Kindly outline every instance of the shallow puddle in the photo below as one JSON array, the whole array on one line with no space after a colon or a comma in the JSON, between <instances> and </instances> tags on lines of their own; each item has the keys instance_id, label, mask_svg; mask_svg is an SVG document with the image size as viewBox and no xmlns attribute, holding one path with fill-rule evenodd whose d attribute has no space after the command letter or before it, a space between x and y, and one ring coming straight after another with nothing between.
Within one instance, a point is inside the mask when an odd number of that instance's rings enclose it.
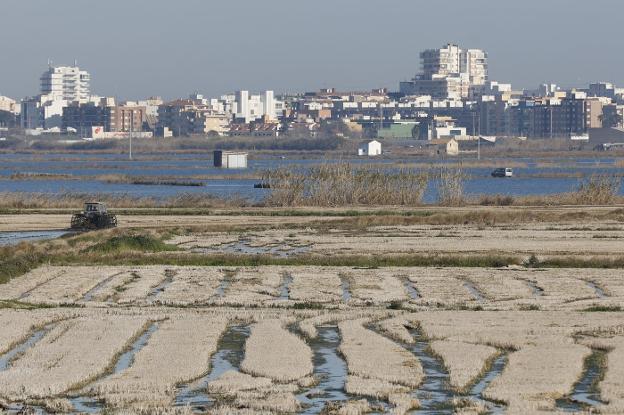
<instances>
[{"instance_id":1,"label":"shallow puddle","mask_svg":"<svg viewBox=\"0 0 624 415\"><path fill-rule=\"evenodd\" d=\"M407 278L404 278L403 281L404 286L411 300L417 300L421 298L420 294L416 287L415 288L415 283L414 283Z\"/></svg>"},{"instance_id":2,"label":"shallow puddle","mask_svg":"<svg viewBox=\"0 0 624 415\"><path fill-rule=\"evenodd\" d=\"M434 355L430 350L430 342L422 334L419 329L409 329L410 333L416 341L414 344L404 344L403 346L412 352L418 359L423 367L424 377L423 382L417 390L413 392L415 396L420 402L420 407L417 411L412 411L413 414L453 414L454 411L452 403L453 398L458 397L450 388L449 383L449 375L441 359Z\"/></svg>"},{"instance_id":3,"label":"shallow puddle","mask_svg":"<svg viewBox=\"0 0 624 415\"><path fill-rule=\"evenodd\" d=\"M192 248L191 253L203 253L201 254L216 253L243 254L248 255L269 255L279 257L288 257L303 254L309 252L311 248L310 246L295 246L284 243L280 244L273 244L262 246L251 246L252 241L248 239L241 239L238 241L234 242L212 247Z\"/></svg>"},{"instance_id":4,"label":"shallow puddle","mask_svg":"<svg viewBox=\"0 0 624 415\"><path fill-rule=\"evenodd\" d=\"M471 281L465 280L464 281L464 286L469 292L471 294L475 301L480 302L485 302L486 300L484 296L476 286Z\"/></svg>"},{"instance_id":5,"label":"shallow puddle","mask_svg":"<svg viewBox=\"0 0 624 415\"><path fill-rule=\"evenodd\" d=\"M544 289L538 285L536 281L530 280L523 280L528 285L532 292L533 296L538 297L540 297L544 295Z\"/></svg>"},{"instance_id":6,"label":"shallow puddle","mask_svg":"<svg viewBox=\"0 0 624 415\"><path fill-rule=\"evenodd\" d=\"M607 296L603 288L599 286L596 282L592 281L585 281L588 286L589 287L593 290L598 298L606 298Z\"/></svg>"},{"instance_id":7,"label":"shallow puddle","mask_svg":"<svg viewBox=\"0 0 624 415\"><path fill-rule=\"evenodd\" d=\"M297 398L306 408L300 413L305 414L320 414L327 402L339 402L349 400L349 396L345 393L345 385L348 373L346 362L339 356L338 349L341 340L338 328L335 326L318 326L318 336L307 343L313 350L314 375L320 382L312 389L298 395Z\"/></svg>"},{"instance_id":8,"label":"shallow puddle","mask_svg":"<svg viewBox=\"0 0 624 415\"><path fill-rule=\"evenodd\" d=\"M17 345L7 352L0 357L0 371L6 371L10 366L12 361L20 356L37 343L48 333L54 328L56 324L49 324L44 327L33 332L31 336L23 342Z\"/></svg>"},{"instance_id":9,"label":"shallow puddle","mask_svg":"<svg viewBox=\"0 0 624 415\"><path fill-rule=\"evenodd\" d=\"M0 232L0 246L16 245L22 242L30 242L54 239L58 238L71 232L67 231L55 230L57 231L28 231L6 232Z\"/></svg>"},{"instance_id":10,"label":"shallow puddle","mask_svg":"<svg viewBox=\"0 0 624 415\"><path fill-rule=\"evenodd\" d=\"M223 277L220 282L220 283L215 292L215 297L219 298L223 298L227 289L231 285L235 275L237 271L228 270L224 270L223 273L224 273Z\"/></svg>"},{"instance_id":11,"label":"shallow puddle","mask_svg":"<svg viewBox=\"0 0 624 415\"><path fill-rule=\"evenodd\" d=\"M119 273L117 273L112 275L101 281L94 287L87 292L83 297L81 301L86 302L92 301L94 296L116 277L122 274L123 272Z\"/></svg>"},{"instance_id":12,"label":"shallow puddle","mask_svg":"<svg viewBox=\"0 0 624 415\"><path fill-rule=\"evenodd\" d=\"M150 292L147 297L148 300L154 301L160 294L164 292L169 285L171 285L174 279L175 275L177 275L177 271L168 269L165 272L165 277L156 287L152 288Z\"/></svg>"},{"instance_id":13,"label":"shallow puddle","mask_svg":"<svg viewBox=\"0 0 624 415\"><path fill-rule=\"evenodd\" d=\"M504 406L488 400L483 397L483 393L493 380L501 374L507 363L507 352L500 355L488 369L476 382L468 393L459 393L450 388L450 376L442 359L431 352L429 340L421 332L419 328L409 328L409 332L416 341L412 344L397 342L401 346L410 351L417 357L423 368L424 378L422 384L411 394L420 401L420 408L410 412L410 414L429 415L455 414L454 400L467 400L478 403L487 408L487 414L501 414L506 410Z\"/></svg>"},{"instance_id":14,"label":"shallow puddle","mask_svg":"<svg viewBox=\"0 0 624 415\"><path fill-rule=\"evenodd\" d=\"M341 285L342 293L341 295L343 302L348 303L350 299L351 301L352 295L350 288L350 281L346 278L341 276Z\"/></svg>"},{"instance_id":15,"label":"shallow puddle","mask_svg":"<svg viewBox=\"0 0 624 415\"><path fill-rule=\"evenodd\" d=\"M193 412L202 412L214 404L214 400L208 395L207 388L209 383L217 379L223 374L228 371L239 371L240 366L244 356L244 346L246 341L250 334L250 329L249 325L237 325L229 327L219 342L217 351L212 357L210 363L210 371L203 377L193 382L180 385L177 389L174 405L178 407L183 406L189 406Z\"/></svg>"},{"instance_id":16,"label":"shallow puddle","mask_svg":"<svg viewBox=\"0 0 624 415\"><path fill-rule=\"evenodd\" d=\"M288 300L290 295L290 285L291 285L293 281L293 276L289 273L284 273L282 277L282 279L281 284L279 289L280 293L279 299L282 300Z\"/></svg>"},{"instance_id":17,"label":"shallow puddle","mask_svg":"<svg viewBox=\"0 0 624 415\"><path fill-rule=\"evenodd\" d=\"M598 385L604 375L604 370L603 363L608 352L594 349L589 357L585 358L584 371L581 378L573 387L572 393L568 396L557 400L556 403L557 408L565 412L585 412L588 408L597 407L606 403L601 400Z\"/></svg>"}]
</instances>

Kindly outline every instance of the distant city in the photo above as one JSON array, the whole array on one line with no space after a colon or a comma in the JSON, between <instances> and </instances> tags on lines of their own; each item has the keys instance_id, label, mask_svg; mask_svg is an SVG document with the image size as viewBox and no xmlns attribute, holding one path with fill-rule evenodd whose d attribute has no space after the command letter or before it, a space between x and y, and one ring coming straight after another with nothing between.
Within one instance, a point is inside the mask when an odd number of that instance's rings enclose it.
<instances>
[{"instance_id":1,"label":"distant city","mask_svg":"<svg viewBox=\"0 0 624 415\"><path fill-rule=\"evenodd\" d=\"M491 80L488 74L488 53L479 49L465 49L452 43L439 48L420 52L421 70L410 80L398 81L395 89L378 88L367 91L342 91L332 88L309 92L275 94L271 89L254 94L244 89L217 97L205 97L199 93L166 102L157 97L119 103L115 98L91 94L91 75L77 66L49 66L41 76L39 95L18 100L0 95L0 129L26 135L64 134L86 139L108 139L133 137L230 136L268 137L295 136L313 137L330 124L337 135L360 138L470 141L479 137L493 143L498 138L532 139L559 138L582 141L592 140L609 146L624 142L624 89L607 82L596 82L585 87L562 89L555 84L541 84L534 90L516 90L508 83Z\"/></svg>"}]
</instances>

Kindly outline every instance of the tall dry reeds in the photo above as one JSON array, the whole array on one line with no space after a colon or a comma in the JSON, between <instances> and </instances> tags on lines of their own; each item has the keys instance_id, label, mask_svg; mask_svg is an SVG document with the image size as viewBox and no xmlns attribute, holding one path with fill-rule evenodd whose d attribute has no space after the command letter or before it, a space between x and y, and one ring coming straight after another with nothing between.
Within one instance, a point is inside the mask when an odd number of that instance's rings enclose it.
<instances>
[{"instance_id":1,"label":"tall dry reeds","mask_svg":"<svg viewBox=\"0 0 624 415\"><path fill-rule=\"evenodd\" d=\"M574 195L576 200L576 204L591 205L606 205L614 203L617 200L622 182L622 178L610 175L595 174L586 179L581 181Z\"/></svg>"},{"instance_id":2,"label":"tall dry reeds","mask_svg":"<svg viewBox=\"0 0 624 415\"><path fill-rule=\"evenodd\" d=\"M329 207L352 206L389 205L414 206L420 205L428 182L428 174L411 169L403 169L391 170L366 166L357 166L347 163L338 163L312 167L307 172L286 168L269 171L264 174L264 181L270 185L272 191L266 200L267 205L274 206L306 206Z\"/></svg>"},{"instance_id":3,"label":"tall dry reeds","mask_svg":"<svg viewBox=\"0 0 624 415\"><path fill-rule=\"evenodd\" d=\"M461 168L457 168L441 167L437 173L436 177L437 181L438 203L444 206L460 206L465 204L464 189L465 174Z\"/></svg>"}]
</instances>

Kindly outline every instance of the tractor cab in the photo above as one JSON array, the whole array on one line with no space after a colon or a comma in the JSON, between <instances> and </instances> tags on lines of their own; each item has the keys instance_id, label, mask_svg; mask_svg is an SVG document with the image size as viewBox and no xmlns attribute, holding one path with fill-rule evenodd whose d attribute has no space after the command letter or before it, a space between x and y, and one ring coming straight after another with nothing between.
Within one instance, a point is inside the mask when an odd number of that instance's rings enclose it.
<instances>
[{"instance_id":1,"label":"tractor cab","mask_svg":"<svg viewBox=\"0 0 624 415\"><path fill-rule=\"evenodd\" d=\"M84 213L87 214L99 213L102 214L107 213L107 209L105 204L98 202L86 202L84 205Z\"/></svg>"}]
</instances>

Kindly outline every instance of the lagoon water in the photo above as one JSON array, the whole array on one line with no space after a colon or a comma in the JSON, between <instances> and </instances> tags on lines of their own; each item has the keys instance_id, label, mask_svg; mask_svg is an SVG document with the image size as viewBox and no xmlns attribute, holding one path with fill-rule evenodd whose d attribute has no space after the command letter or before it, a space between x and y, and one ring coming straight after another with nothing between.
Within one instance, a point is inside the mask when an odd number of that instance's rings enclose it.
<instances>
[{"instance_id":1,"label":"lagoon water","mask_svg":"<svg viewBox=\"0 0 624 415\"><path fill-rule=\"evenodd\" d=\"M248 177L252 174L258 176L265 170L286 166L305 169L314 165L344 161L356 164L387 164L389 172L395 168L393 164L408 164L412 163L442 165L452 160L414 158L408 159L367 159L357 158L345 160L311 159L251 159L247 169L237 170L224 170L212 166L212 154L141 154L132 162L123 154L19 154L0 154L0 192L25 192L55 194L69 192L94 194L99 193L163 198L185 193L205 193L222 197L241 197L256 202L261 201L270 190L253 188L258 179L236 178L223 179L222 175ZM556 167L529 159L509 159L491 160L500 166L520 164L524 167L514 167L514 178L494 178L490 176L491 168L463 168L468 177L465 183L465 191L468 195L483 194L497 194L517 196L532 194L541 195L572 191L578 186L579 178L569 176L577 174L590 175L596 173L624 175L624 167L616 167L615 159L602 157L593 159L566 159L554 160L562 167ZM99 180L95 180L94 176L110 174L134 176L174 177L181 180L201 176L204 186L196 187L161 185L138 185L123 183L109 183ZM66 178L12 180L11 175L17 173L70 175ZM436 201L436 184L432 180L425 195L425 203Z\"/></svg>"}]
</instances>

